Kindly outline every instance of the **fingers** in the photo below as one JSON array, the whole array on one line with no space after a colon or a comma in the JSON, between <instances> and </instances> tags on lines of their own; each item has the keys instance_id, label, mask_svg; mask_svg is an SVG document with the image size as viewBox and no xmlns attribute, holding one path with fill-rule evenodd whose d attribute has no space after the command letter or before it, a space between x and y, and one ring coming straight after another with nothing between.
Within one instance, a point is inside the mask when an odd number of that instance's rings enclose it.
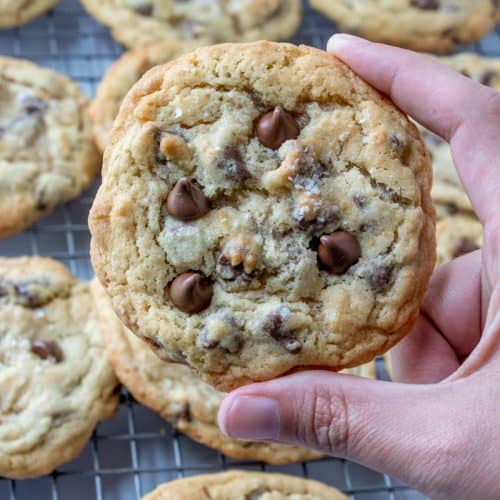
<instances>
[{"instance_id":1,"label":"fingers","mask_svg":"<svg viewBox=\"0 0 500 500\"><path fill-rule=\"evenodd\" d=\"M422 308L425 317L446 340L455 352L458 358L464 358L470 354L480 340L482 327L481 322L481 252L477 251L466 255L438 268L432 277Z\"/></svg>"},{"instance_id":2,"label":"fingers","mask_svg":"<svg viewBox=\"0 0 500 500\"><path fill-rule=\"evenodd\" d=\"M426 317L422 316L418 320L413 331L391 350L391 356L393 379L398 382L417 384L428 384L440 382L448 377L458 369L460 362L454 350L442 335Z\"/></svg>"},{"instance_id":3,"label":"fingers","mask_svg":"<svg viewBox=\"0 0 500 500\"><path fill-rule=\"evenodd\" d=\"M328 49L345 62L364 79L391 98L400 108L425 126L451 142L457 169L476 210L483 222L497 214L498 193L500 189L500 140L500 94L469 79L441 65L430 58L410 51L371 42L348 35L335 35L329 40Z\"/></svg>"},{"instance_id":4,"label":"fingers","mask_svg":"<svg viewBox=\"0 0 500 500\"><path fill-rule=\"evenodd\" d=\"M255 440L270 440L308 446L336 456L345 457L370 467L393 475L413 484L417 476L430 477L423 469L433 458L446 455L445 450L451 443L456 444L456 439L450 434L453 427L449 421L443 426L435 423L447 421L448 405L459 413L460 403L456 397L453 402L448 387L444 384L433 386L412 386L376 381L322 371L300 373L268 382L245 387L231 393L222 404L219 414L219 424L224 432L233 437Z\"/></svg>"}]
</instances>

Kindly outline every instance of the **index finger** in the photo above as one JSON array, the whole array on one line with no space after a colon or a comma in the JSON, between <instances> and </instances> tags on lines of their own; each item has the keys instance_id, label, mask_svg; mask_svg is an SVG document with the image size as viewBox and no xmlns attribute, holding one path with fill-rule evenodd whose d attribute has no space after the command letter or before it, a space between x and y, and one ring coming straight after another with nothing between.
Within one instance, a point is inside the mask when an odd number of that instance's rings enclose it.
<instances>
[{"instance_id":1,"label":"index finger","mask_svg":"<svg viewBox=\"0 0 500 500\"><path fill-rule=\"evenodd\" d=\"M332 36L327 49L341 59L365 80L394 101L396 105L419 122L451 143L456 167L476 211L483 222L497 215L498 194L500 190L500 94L465 77L429 58L410 51L371 42L353 36L341 34Z\"/></svg>"}]
</instances>

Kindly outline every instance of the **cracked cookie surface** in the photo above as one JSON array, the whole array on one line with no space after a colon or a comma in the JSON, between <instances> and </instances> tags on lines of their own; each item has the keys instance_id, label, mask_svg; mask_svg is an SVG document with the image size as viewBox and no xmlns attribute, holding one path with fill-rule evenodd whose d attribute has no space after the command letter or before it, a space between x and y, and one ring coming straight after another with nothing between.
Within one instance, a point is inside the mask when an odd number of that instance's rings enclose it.
<instances>
[{"instance_id":1,"label":"cracked cookie surface","mask_svg":"<svg viewBox=\"0 0 500 500\"><path fill-rule=\"evenodd\" d=\"M33 477L50 473L58 466L75 458L84 447L97 423L113 415L118 405L117 381L107 360L101 339L93 301L88 284L75 279L63 265L49 259L24 257L12 259L0 258L0 450L0 476L15 478Z\"/></svg>"},{"instance_id":2,"label":"cracked cookie surface","mask_svg":"<svg viewBox=\"0 0 500 500\"><path fill-rule=\"evenodd\" d=\"M117 40L129 47L145 43L165 41L196 40L201 43L214 43L228 41L253 41L262 39L279 40L288 38L294 34L299 24L301 16L301 0L214 0L209 2L202 0L81 0L89 13L111 28L112 34Z\"/></svg>"},{"instance_id":3,"label":"cracked cookie surface","mask_svg":"<svg viewBox=\"0 0 500 500\"><path fill-rule=\"evenodd\" d=\"M338 370L366 362L398 341L413 325L435 261L434 214L430 198L431 172L429 158L416 130L399 111L334 58L316 49L266 42L247 45L227 44L198 50L146 74L125 99L105 154L104 179L91 211L92 259L97 275L111 297L115 311L133 332L150 340L164 359L190 365L207 381L223 391L256 380L270 379L296 367L325 366Z\"/></svg>"},{"instance_id":4,"label":"cracked cookie surface","mask_svg":"<svg viewBox=\"0 0 500 500\"><path fill-rule=\"evenodd\" d=\"M415 50L434 52L452 52L456 44L476 42L493 28L496 14L491 0L361 0L357 1L347 0L310 0L311 5L335 21L342 30L354 33L372 40L404 47Z\"/></svg>"},{"instance_id":5,"label":"cracked cookie surface","mask_svg":"<svg viewBox=\"0 0 500 500\"><path fill-rule=\"evenodd\" d=\"M47 11L59 2L59 0L0 0L0 28L4 28L20 26L37 17Z\"/></svg>"},{"instance_id":6,"label":"cracked cookie surface","mask_svg":"<svg viewBox=\"0 0 500 500\"><path fill-rule=\"evenodd\" d=\"M207 474L176 480L162 485L144 497L144 500L182 500L186 498L194 500L208 500L212 499L223 500L243 499L250 500L347 500L346 496L336 489L315 481L287 475L235 470L228 472L213 474Z\"/></svg>"},{"instance_id":7,"label":"cracked cookie surface","mask_svg":"<svg viewBox=\"0 0 500 500\"><path fill-rule=\"evenodd\" d=\"M161 42L161 43L142 45L123 54L109 69L99 84L96 96L91 105L89 111L93 126L93 134L98 147L103 151L114 121L118 113L120 105L127 93L146 71L159 64L163 64L198 47L194 42Z\"/></svg>"},{"instance_id":8,"label":"cracked cookie surface","mask_svg":"<svg viewBox=\"0 0 500 500\"><path fill-rule=\"evenodd\" d=\"M75 83L51 70L40 67L28 61L4 57L0 57L0 214L0 237L6 237L27 228L37 219L51 212L57 204L73 199L90 184L100 165L100 157L92 140L91 125L87 113L88 100L83 96Z\"/></svg>"}]
</instances>

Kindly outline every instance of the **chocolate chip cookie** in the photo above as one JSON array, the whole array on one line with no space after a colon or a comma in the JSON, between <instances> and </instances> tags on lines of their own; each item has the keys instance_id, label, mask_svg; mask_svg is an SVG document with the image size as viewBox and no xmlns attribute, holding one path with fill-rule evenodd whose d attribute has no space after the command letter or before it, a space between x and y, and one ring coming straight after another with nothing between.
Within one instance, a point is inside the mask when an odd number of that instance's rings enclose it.
<instances>
[{"instance_id":1,"label":"chocolate chip cookie","mask_svg":"<svg viewBox=\"0 0 500 500\"><path fill-rule=\"evenodd\" d=\"M384 0L365 0L353 2L352 0L310 0L311 5L335 21L342 30L356 34L375 41L387 43L416 50L442 53L452 51L457 44L475 42L489 32L494 25L496 14L491 0Z\"/></svg>"},{"instance_id":2,"label":"chocolate chip cookie","mask_svg":"<svg viewBox=\"0 0 500 500\"><path fill-rule=\"evenodd\" d=\"M0 0L0 28L5 28L18 26L22 25L35 18L47 11L57 4L60 0Z\"/></svg>"},{"instance_id":3,"label":"chocolate chip cookie","mask_svg":"<svg viewBox=\"0 0 500 500\"><path fill-rule=\"evenodd\" d=\"M212 474L208 474L184 478L160 485L157 489L145 496L143 500L183 500L187 498L191 500L231 500L235 499L256 500L262 499L285 500L347 500L346 496L339 491L316 481L303 479L298 477L279 474L233 470L234 471Z\"/></svg>"},{"instance_id":4,"label":"chocolate chip cookie","mask_svg":"<svg viewBox=\"0 0 500 500\"><path fill-rule=\"evenodd\" d=\"M299 24L301 16L301 0L214 0L210 1L202 0L82 0L84 7L101 22L110 27L113 36L124 45L131 47L139 44L164 41L196 40L202 43L211 43L227 41L252 41L262 39L279 40L288 38L294 34Z\"/></svg>"},{"instance_id":5,"label":"chocolate chip cookie","mask_svg":"<svg viewBox=\"0 0 500 500\"><path fill-rule=\"evenodd\" d=\"M432 196L436 207L438 218L447 217L461 212L473 217L473 208L467 196L457 173L448 143L437 136L421 127L421 132L432 157L434 176L434 183L432 191ZM442 63L478 82L491 87L496 90L500 91L500 58L486 58L473 54L463 53L450 57L442 57L437 60Z\"/></svg>"},{"instance_id":6,"label":"chocolate chip cookie","mask_svg":"<svg viewBox=\"0 0 500 500\"><path fill-rule=\"evenodd\" d=\"M49 259L24 257L12 259L0 258L0 450L0 476L15 478L33 477L50 473L58 466L75 458L85 445L98 422L113 415L118 405L117 381L107 360L100 335L92 297L88 284L76 280L63 265Z\"/></svg>"},{"instance_id":7,"label":"chocolate chip cookie","mask_svg":"<svg viewBox=\"0 0 500 500\"><path fill-rule=\"evenodd\" d=\"M103 182L90 213L92 263L112 300L114 309L131 330L148 339L164 359L187 364L222 391L250 382L272 378L297 367L324 366L337 370L367 362L399 340L412 327L435 262L434 212L430 198L431 168L426 150L414 126L395 108L334 57L316 49L269 42L230 44L200 49L147 73L126 97L108 142Z\"/></svg>"},{"instance_id":8,"label":"chocolate chip cookie","mask_svg":"<svg viewBox=\"0 0 500 500\"><path fill-rule=\"evenodd\" d=\"M437 237L437 264L440 265L466 254L480 249L482 245L482 241L483 231L481 223L475 218L462 215L458 215L445 218L439 221L436 227Z\"/></svg>"},{"instance_id":9,"label":"chocolate chip cookie","mask_svg":"<svg viewBox=\"0 0 500 500\"><path fill-rule=\"evenodd\" d=\"M0 237L6 237L27 228L36 220L52 211L56 205L74 198L89 185L100 166L100 158L93 142L90 121L87 116L87 101L75 83L51 70L43 68L24 60L0 57Z\"/></svg>"},{"instance_id":10,"label":"chocolate chip cookie","mask_svg":"<svg viewBox=\"0 0 500 500\"><path fill-rule=\"evenodd\" d=\"M193 42L162 42L137 47L123 54L109 69L99 85L96 96L90 107L90 116L92 121L94 138L99 148L103 151L105 147L109 133L122 101L130 89L139 79L143 74L154 66L165 63L196 48L197 44Z\"/></svg>"},{"instance_id":11,"label":"chocolate chip cookie","mask_svg":"<svg viewBox=\"0 0 500 500\"><path fill-rule=\"evenodd\" d=\"M217 422L217 413L224 395L202 381L188 368L179 364L164 362L155 355L147 344L128 331L112 310L109 299L96 280L92 285L98 308L101 328L109 359L119 379L140 403L158 413L173 425L196 441L216 449L231 457L257 460L275 464L283 464L319 458L319 453L301 448L271 443L258 443L231 439L220 432ZM368 375L371 370L370 366L363 369Z\"/></svg>"}]
</instances>

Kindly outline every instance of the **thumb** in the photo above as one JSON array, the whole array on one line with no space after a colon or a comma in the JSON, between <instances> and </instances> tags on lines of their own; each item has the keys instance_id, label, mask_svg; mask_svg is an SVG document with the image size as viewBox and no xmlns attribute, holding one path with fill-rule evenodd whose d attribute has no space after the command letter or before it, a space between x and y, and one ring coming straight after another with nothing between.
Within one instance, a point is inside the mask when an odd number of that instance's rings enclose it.
<instances>
[{"instance_id":1,"label":"thumb","mask_svg":"<svg viewBox=\"0 0 500 500\"><path fill-rule=\"evenodd\" d=\"M418 478L425 477L429 473L422 468L432 462L432 457L448 456L450 443L456 444L455 429L447 408L457 408L458 402L454 390L445 384L433 385L406 385L372 380L324 371L311 371L298 373L278 379L241 388L228 395L221 406L219 413L219 424L222 430L231 437L253 440L268 440L300 445L317 449L329 454L350 459L374 469L393 475L411 484L419 483ZM435 426L440 421L448 423L441 426Z\"/></svg>"}]
</instances>

